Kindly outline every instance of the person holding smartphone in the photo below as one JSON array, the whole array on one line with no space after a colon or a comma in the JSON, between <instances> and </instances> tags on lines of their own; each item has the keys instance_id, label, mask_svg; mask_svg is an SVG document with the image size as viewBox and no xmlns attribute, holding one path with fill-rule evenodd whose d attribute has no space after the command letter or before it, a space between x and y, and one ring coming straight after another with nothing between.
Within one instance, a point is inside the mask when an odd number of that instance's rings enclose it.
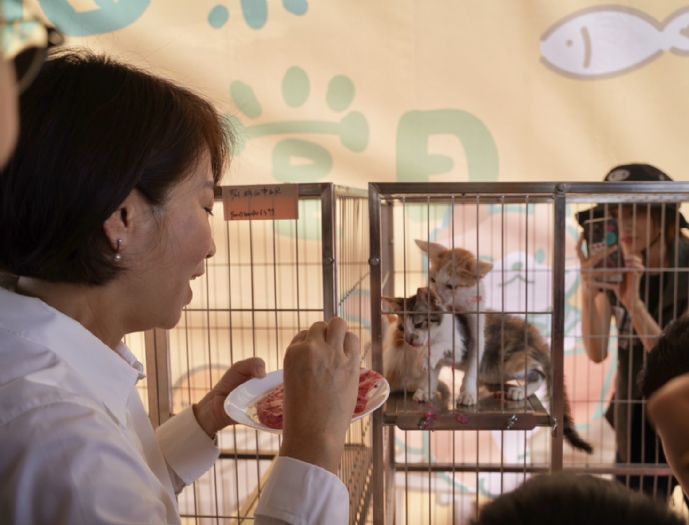
<instances>
[{"instance_id":1,"label":"person holding smartphone","mask_svg":"<svg viewBox=\"0 0 689 525\"><path fill-rule=\"evenodd\" d=\"M584 229L577 245L582 281L582 335L587 356L596 364L605 360L608 354L611 324L614 318L617 330L617 375L614 395L606 413L606 418L614 428L616 439L616 460L618 464L651 463L665 463L665 458L658 438L646 416L645 403L636 380L646 360L646 352L652 350L664 327L688 310L689 278L686 272L675 270L689 266L689 239L680 231L689 225L675 203L631 203L627 204L600 204L577 215L577 219ZM649 164L628 164L615 167L605 176L605 181L655 182L672 180L667 174ZM618 475L618 479L628 486L658 498L665 498L670 491L670 477ZM616 222L618 242L596 243L592 241L595 219ZM617 263L611 258L615 253L618 257Z\"/></svg>"}]
</instances>

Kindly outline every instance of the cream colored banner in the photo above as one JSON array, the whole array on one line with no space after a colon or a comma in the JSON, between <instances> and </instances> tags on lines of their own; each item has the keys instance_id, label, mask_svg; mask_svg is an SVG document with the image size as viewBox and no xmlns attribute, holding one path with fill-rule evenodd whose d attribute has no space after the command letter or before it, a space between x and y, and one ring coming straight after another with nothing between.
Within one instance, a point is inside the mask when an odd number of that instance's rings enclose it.
<instances>
[{"instance_id":1,"label":"cream colored banner","mask_svg":"<svg viewBox=\"0 0 689 525\"><path fill-rule=\"evenodd\" d=\"M525 0L319 0L33 0L25 4L63 29L72 44L99 49L176 80L208 96L226 114L232 116L243 140L226 183L259 183L329 181L362 187L369 181L599 180L613 164L634 161L654 163L678 180L687 180L689 117L689 2L666 0L608 2Z\"/></svg>"},{"instance_id":2,"label":"cream colored banner","mask_svg":"<svg viewBox=\"0 0 689 525\"><path fill-rule=\"evenodd\" d=\"M224 184L264 184L329 181L364 188L369 181L469 181L600 180L612 165L636 161L655 164L677 180L689 180L689 0L642 0L613 3L576 0L34 0L23 5L65 31L71 44L100 50L182 83L209 97L235 124L241 143ZM488 302L499 309L507 295L510 310L549 308L552 235L551 210L512 206L501 215L492 208L470 222L444 211L427 224L425 214L410 219L406 242L420 238L469 247L494 264L494 277L490 276ZM601 365L590 364L580 341L578 262L573 249L579 233L572 217L567 227L565 372L579 430L595 440L597 463L613 461L612 432L603 419L615 375L614 355ZM548 429L538 429L502 443L504 436L496 431L483 438L481 454L501 450L505 461L547 461ZM447 504L458 493L491 496L520 482L522 478L487 474L462 481L440 476L434 492ZM428 443L420 438L396 446L412 459L430 457L439 462L450 462L456 435L437 432ZM303 250L319 255L320 217L304 206L299 227ZM233 304L255 304L247 289L252 279L241 273L233 278ZM277 234L279 248L295 235L289 222L256 236L258 240ZM227 251L220 240L218 254L208 270L233 277L221 255ZM216 363L225 366L231 361L224 339ZM2 0L7 12L22 12L21 2ZM496 231L509 239L505 254L493 246L500 239ZM566 462L577 463L588 459L567 449ZM176 385L190 379L172 364ZM230 285L211 289L225 302ZM288 284L279 293L294 295L289 276L279 279ZM322 289L302 291L302 297L318 297ZM489 232L478 250L477 232ZM269 369L281 366L275 350ZM497 223L504 218L509 225L503 233ZM198 285L197 301L203 305L203 289ZM257 287L261 300L272 295ZM296 278L296 288L312 280ZM191 315L188 326L203 323ZM537 325L546 334L548 322ZM247 343L242 351L257 351Z\"/></svg>"}]
</instances>

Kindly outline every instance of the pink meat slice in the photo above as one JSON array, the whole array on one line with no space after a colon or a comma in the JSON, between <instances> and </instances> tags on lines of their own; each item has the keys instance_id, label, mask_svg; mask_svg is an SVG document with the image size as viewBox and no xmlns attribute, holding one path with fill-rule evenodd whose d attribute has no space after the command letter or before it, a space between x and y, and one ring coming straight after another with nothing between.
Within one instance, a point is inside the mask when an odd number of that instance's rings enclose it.
<instances>
[{"instance_id":1,"label":"pink meat slice","mask_svg":"<svg viewBox=\"0 0 689 525\"><path fill-rule=\"evenodd\" d=\"M272 390L257 403L257 415L260 422L267 427L275 429L283 429L283 408L284 388L283 384L281 384Z\"/></svg>"},{"instance_id":2,"label":"pink meat slice","mask_svg":"<svg viewBox=\"0 0 689 525\"><path fill-rule=\"evenodd\" d=\"M360 373L358 394L354 412L355 416L364 412L369 399L380 383L381 376L377 373L371 370L367 370Z\"/></svg>"},{"instance_id":3,"label":"pink meat slice","mask_svg":"<svg viewBox=\"0 0 689 525\"><path fill-rule=\"evenodd\" d=\"M264 425L273 429L283 429L283 411L284 387L282 384L272 390L262 398L258 402L256 406L258 419ZM359 386L356 404L353 415L356 416L364 412L368 401L379 385L382 377L377 373L371 370L361 371L359 382Z\"/></svg>"}]
</instances>

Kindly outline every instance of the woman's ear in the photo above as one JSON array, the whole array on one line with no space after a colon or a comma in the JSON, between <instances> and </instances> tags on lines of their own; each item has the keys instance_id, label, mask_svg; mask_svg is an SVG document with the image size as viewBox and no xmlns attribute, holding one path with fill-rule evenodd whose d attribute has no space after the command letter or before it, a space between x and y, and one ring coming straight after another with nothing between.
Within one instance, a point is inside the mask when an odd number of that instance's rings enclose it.
<instances>
[{"instance_id":1,"label":"woman's ear","mask_svg":"<svg viewBox=\"0 0 689 525\"><path fill-rule=\"evenodd\" d=\"M125 246L131 243L137 222L142 222L145 215L144 210L149 206L140 193L136 190L132 190L126 198L106 220L103 224L103 230L111 246L114 251L119 251Z\"/></svg>"},{"instance_id":2,"label":"woman's ear","mask_svg":"<svg viewBox=\"0 0 689 525\"><path fill-rule=\"evenodd\" d=\"M103 229L111 247L115 251L119 251L123 245L126 245L128 240L128 213L126 208L123 203L109 216L103 224Z\"/></svg>"}]
</instances>

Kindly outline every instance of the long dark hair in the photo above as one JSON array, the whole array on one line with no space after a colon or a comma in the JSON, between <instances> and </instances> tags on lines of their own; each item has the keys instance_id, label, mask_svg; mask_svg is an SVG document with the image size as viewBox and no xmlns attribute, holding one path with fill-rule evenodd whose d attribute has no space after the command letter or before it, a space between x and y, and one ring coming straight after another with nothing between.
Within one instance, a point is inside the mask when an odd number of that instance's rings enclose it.
<instances>
[{"instance_id":1,"label":"long dark hair","mask_svg":"<svg viewBox=\"0 0 689 525\"><path fill-rule=\"evenodd\" d=\"M562 525L577 525L583 523L591 525L606 525L612 523L623 523L627 525L680 525L685 522L662 505L642 494L634 492L617 482L586 475L577 475L566 473L557 473L537 476L528 480L515 490L500 496L483 507L476 518L472 521L472 525L549 525L555 523Z\"/></svg>"},{"instance_id":2,"label":"long dark hair","mask_svg":"<svg viewBox=\"0 0 689 525\"><path fill-rule=\"evenodd\" d=\"M113 263L112 250L103 231L103 223L135 188L154 206L162 206L171 189L188 175L202 156L208 154L216 184L221 177L234 140L232 131L208 102L199 96L168 81L104 56L85 51L56 52L46 63L38 76L20 99L21 131L14 157L0 175L0 268L14 274L58 282L102 284L113 278L120 269Z\"/></svg>"}]
</instances>

